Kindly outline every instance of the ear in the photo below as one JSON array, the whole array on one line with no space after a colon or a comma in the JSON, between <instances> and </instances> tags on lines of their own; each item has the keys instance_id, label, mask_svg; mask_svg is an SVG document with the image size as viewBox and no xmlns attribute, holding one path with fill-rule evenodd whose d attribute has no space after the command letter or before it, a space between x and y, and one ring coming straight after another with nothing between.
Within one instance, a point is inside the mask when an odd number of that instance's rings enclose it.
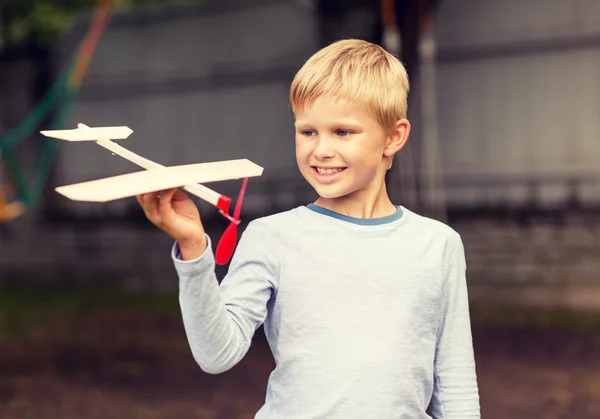
<instances>
[{"instance_id":1,"label":"ear","mask_svg":"<svg viewBox=\"0 0 600 419\"><path fill-rule=\"evenodd\" d=\"M390 133L388 137L387 144L384 150L384 155L388 157L392 157L403 148L407 141L409 136L411 127L410 122L406 119L401 119L397 121L395 126Z\"/></svg>"}]
</instances>

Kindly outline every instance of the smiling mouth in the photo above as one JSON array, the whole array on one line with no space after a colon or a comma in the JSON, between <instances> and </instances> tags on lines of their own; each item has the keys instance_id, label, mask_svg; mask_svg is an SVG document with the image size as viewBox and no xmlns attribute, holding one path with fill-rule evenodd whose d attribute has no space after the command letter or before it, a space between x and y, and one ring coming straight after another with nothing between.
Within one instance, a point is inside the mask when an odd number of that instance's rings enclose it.
<instances>
[{"instance_id":1,"label":"smiling mouth","mask_svg":"<svg viewBox=\"0 0 600 419\"><path fill-rule=\"evenodd\" d=\"M334 175L339 173L345 170L347 168L343 167L336 167L338 168L330 167L326 167L312 166L313 170L320 175Z\"/></svg>"}]
</instances>

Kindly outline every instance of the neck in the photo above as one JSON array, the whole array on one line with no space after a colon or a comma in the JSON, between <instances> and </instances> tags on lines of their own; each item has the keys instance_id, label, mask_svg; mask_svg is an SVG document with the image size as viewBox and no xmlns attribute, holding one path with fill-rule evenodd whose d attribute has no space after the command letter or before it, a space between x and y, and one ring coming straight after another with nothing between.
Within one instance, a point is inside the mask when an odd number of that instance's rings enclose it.
<instances>
[{"instance_id":1,"label":"neck","mask_svg":"<svg viewBox=\"0 0 600 419\"><path fill-rule=\"evenodd\" d=\"M371 191L364 191L360 194L356 193L347 195L339 198L320 198L315 201L315 205L325 208L350 217L359 218L378 218L388 216L396 212L397 209L390 200L384 183L380 189L374 193L368 193Z\"/></svg>"}]
</instances>

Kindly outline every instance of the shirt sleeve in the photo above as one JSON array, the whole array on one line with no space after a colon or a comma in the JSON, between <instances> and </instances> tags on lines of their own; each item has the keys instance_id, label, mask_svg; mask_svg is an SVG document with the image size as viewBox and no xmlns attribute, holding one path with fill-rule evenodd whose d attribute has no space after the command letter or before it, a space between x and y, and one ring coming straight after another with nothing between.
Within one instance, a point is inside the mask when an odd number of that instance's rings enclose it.
<instances>
[{"instance_id":1,"label":"shirt sleeve","mask_svg":"<svg viewBox=\"0 0 600 419\"><path fill-rule=\"evenodd\" d=\"M269 241L268 230L253 220L247 227L240 239L226 276L219 285L215 272L215 261L209 236L207 250L197 259L186 261L180 260L177 242L173 247L172 256L179 279L179 300L185 332L194 358L204 372L217 374L227 371L237 364L248 351L255 331L266 320L268 303L275 293L278 275L277 259L272 250L268 253L267 248Z\"/></svg>"},{"instance_id":2,"label":"shirt sleeve","mask_svg":"<svg viewBox=\"0 0 600 419\"><path fill-rule=\"evenodd\" d=\"M463 245L460 236L456 235L457 241L445 271L444 296L437 339L434 370L434 389L432 397L432 414L435 419L480 419L479 393L477 382L470 319L466 277L466 264Z\"/></svg>"}]
</instances>

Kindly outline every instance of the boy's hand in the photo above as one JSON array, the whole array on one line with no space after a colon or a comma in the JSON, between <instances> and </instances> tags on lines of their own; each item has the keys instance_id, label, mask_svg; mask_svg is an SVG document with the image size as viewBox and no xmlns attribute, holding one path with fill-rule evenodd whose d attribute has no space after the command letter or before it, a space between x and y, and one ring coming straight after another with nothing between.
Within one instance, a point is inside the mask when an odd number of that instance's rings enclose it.
<instances>
[{"instance_id":1,"label":"boy's hand","mask_svg":"<svg viewBox=\"0 0 600 419\"><path fill-rule=\"evenodd\" d=\"M203 253L207 246L207 242L204 229L201 220L199 212L196 206L188 196L177 188L173 188L168 190L163 191L162 195L158 192L137 195L136 199L141 206L147 218L160 229L166 233L179 244L182 259L187 260L194 259L198 257Z\"/></svg>"}]
</instances>

